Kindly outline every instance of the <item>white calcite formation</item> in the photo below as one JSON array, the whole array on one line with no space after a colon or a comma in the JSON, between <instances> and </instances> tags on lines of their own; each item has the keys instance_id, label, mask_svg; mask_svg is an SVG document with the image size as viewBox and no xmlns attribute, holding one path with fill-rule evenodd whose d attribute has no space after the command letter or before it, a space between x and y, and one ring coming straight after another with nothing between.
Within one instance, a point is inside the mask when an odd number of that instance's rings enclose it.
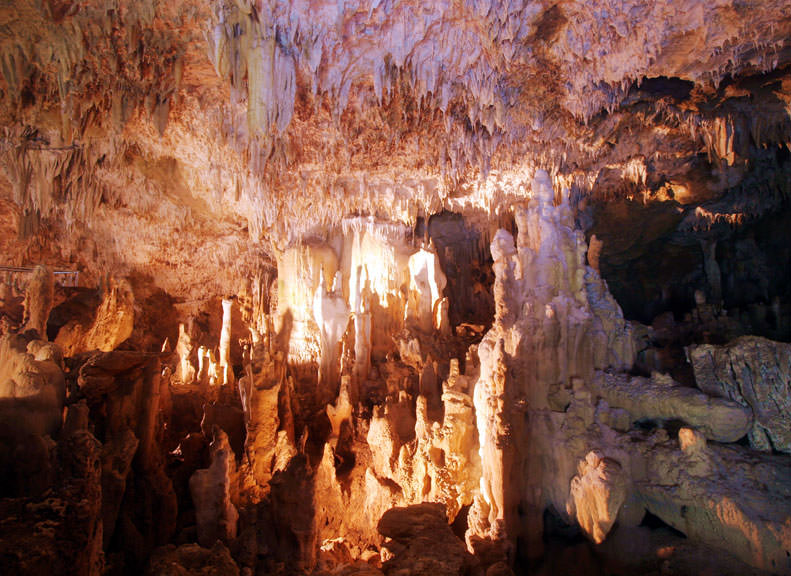
<instances>
[{"instance_id":1,"label":"white calcite formation","mask_svg":"<svg viewBox=\"0 0 791 576\"><path fill-rule=\"evenodd\" d=\"M182 322L179 326L179 333L175 351L179 357L179 362L175 374L176 378L180 381L186 384L192 383L196 377L196 371L191 362L190 359L194 346L190 336L185 328L185 326ZM203 358L203 354L199 353L199 360L202 366Z\"/></svg>"},{"instance_id":2,"label":"white calcite formation","mask_svg":"<svg viewBox=\"0 0 791 576\"><path fill-rule=\"evenodd\" d=\"M745 406L683 387L661 374L649 379L617 374L630 368L633 352L630 330L597 272L585 265L585 246L562 199L555 204L546 175L539 173L534 182L534 197L526 209L517 213L519 236L515 246L510 235L500 230L493 239L496 311L495 323L479 346L480 374L474 394L481 460L480 490L469 513L467 545L479 554L511 557L517 538L528 556L541 556L542 511L547 507L563 512L596 542L601 542L616 521L626 526L638 525L646 509L695 540L730 551L744 561L760 568L775 570L789 567L785 553L791 541L787 526L791 513L791 501L784 485L789 466L764 460L742 448L706 444L706 438L734 443L750 430L752 415ZM679 421L695 428L681 428L678 440L669 438L662 428L647 436L633 426L637 422Z\"/></svg>"},{"instance_id":3,"label":"white calcite formation","mask_svg":"<svg viewBox=\"0 0 791 576\"><path fill-rule=\"evenodd\" d=\"M420 395L416 401L416 415L412 415L408 397L403 397L398 404L387 404L383 410L376 409L366 438L373 455L372 470L376 478L392 481L400 488L401 496L398 501L405 504L413 504L428 501L443 503L451 522L462 508L471 504L476 490L479 466L477 455L472 399L466 393L448 388L442 396L444 415L442 422L432 421L428 415L426 398Z\"/></svg>"},{"instance_id":4,"label":"white calcite formation","mask_svg":"<svg viewBox=\"0 0 791 576\"><path fill-rule=\"evenodd\" d=\"M287 346L289 357L294 362L306 362L320 358L320 337L314 320L313 303L315 295L324 278L334 278L338 267L338 256L331 246L308 242L286 249L278 258L278 307L274 325L275 332L288 340L282 343Z\"/></svg>"},{"instance_id":5,"label":"white calcite formation","mask_svg":"<svg viewBox=\"0 0 791 576\"><path fill-rule=\"evenodd\" d=\"M280 253L278 270L278 305L274 324L275 338L288 353L288 362L304 365L314 363L318 364L323 390L337 391L344 347L348 348L352 381L352 396L368 375L372 359L380 360L392 349L393 337L409 327L430 337L436 327L448 331L447 302L443 303L445 280L436 252L413 246L405 226L366 218L348 218L340 229L327 234L326 243L311 239L299 242ZM341 342L348 330L350 340Z\"/></svg>"},{"instance_id":6,"label":"white calcite formation","mask_svg":"<svg viewBox=\"0 0 791 576\"><path fill-rule=\"evenodd\" d=\"M218 375L220 384L233 383L233 372L230 363L231 325L231 317L233 302L232 300L222 299L222 322L219 345L219 366Z\"/></svg>"},{"instance_id":7,"label":"white calcite formation","mask_svg":"<svg viewBox=\"0 0 791 576\"><path fill-rule=\"evenodd\" d=\"M610 374L599 372L590 382L590 389L614 408L622 408L629 414L630 422L645 420L661 421L672 420L680 420L686 425L694 427L708 438L720 442L737 442L751 430L753 423L752 411L734 401L707 395L693 388L682 386L668 377L656 375L653 379Z\"/></svg>"},{"instance_id":8,"label":"white calcite formation","mask_svg":"<svg viewBox=\"0 0 791 576\"><path fill-rule=\"evenodd\" d=\"M320 342L320 360L319 383L328 387L333 387L337 385L337 374L339 366L341 340L348 324L349 318L349 308L343 296L342 289L342 274L339 270L335 275L331 291L327 291L323 271L320 275L319 284L314 295L313 304L313 313L314 319L319 328Z\"/></svg>"},{"instance_id":9,"label":"white calcite formation","mask_svg":"<svg viewBox=\"0 0 791 576\"><path fill-rule=\"evenodd\" d=\"M547 173L539 171L533 182L533 196L526 209L518 208L516 216L519 232L516 245L508 232L498 231L492 243L492 256L494 260L496 313L494 324L479 346L481 369L474 395L483 473L481 479L481 500L476 501L475 517L483 520L471 528L467 539L514 539L525 530L529 542L541 536L540 515L546 503L539 475L535 473L538 440L532 440L530 415L548 412L550 392L568 386L573 378L591 379L595 369L627 369L631 366L633 353L630 329L598 274L585 264L586 245L580 232L574 229L571 212L564 198L555 206L553 189ZM519 506L526 510L527 527L516 510Z\"/></svg>"},{"instance_id":10,"label":"white calcite formation","mask_svg":"<svg viewBox=\"0 0 791 576\"><path fill-rule=\"evenodd\" d=\"M416 324L418 328L424 331L429 331L433 328L439 328L439 324L436 320L439 307L447 281L440 267L439 258L434 250L422 248L409 258L410 288L413 296L408 305L407 312L408 319L412 319Z\"/></svg>"}]
</instances>

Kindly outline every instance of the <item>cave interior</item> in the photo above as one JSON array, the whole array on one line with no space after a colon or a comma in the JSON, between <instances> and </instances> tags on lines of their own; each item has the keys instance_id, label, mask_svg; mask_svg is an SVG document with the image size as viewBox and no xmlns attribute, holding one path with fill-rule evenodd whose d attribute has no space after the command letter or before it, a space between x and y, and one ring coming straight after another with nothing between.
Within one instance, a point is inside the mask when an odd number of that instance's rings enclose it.
<instances>
[{"instance_id":1,"label":"cave interior","mask_svg":"<svg viewBox=\"0 0 791 576\"><path fill-rule=\"evenodd\" d=\"M0 3L0 570L9 575L278 575L405 576L791 574L791 9L786 0L559 0L344 0L11 0Z\"/></svg>"}]
</instances>

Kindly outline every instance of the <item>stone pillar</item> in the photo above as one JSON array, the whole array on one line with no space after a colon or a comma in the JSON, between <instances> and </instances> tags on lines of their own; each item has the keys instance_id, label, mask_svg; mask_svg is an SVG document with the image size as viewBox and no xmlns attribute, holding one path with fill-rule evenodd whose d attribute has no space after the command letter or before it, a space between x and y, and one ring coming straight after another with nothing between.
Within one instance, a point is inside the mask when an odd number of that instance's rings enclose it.
<instances>
[{"instance_id":1,"label":"stone pillar","mask_svg":"<svg viewBox=\"0 0 791 576\"><path fill-rule=\"evenodd\" d=\"M358 382L363 380L367 377L370 367L371 341L371 314L367 312L359 312L353 314L353 318L355 334L355 358L353 370L353 375Z\"/></svg>"},{"instance_id":2,"label":"stone pillar","mask_svg":"<svg viewBox=\"0 0 791 576\"><path fill-rule=\"evenodd\" d=\"M43 265L35 266L33 274L28 284L24 300L25 330L31 329L37 331L39 340L47 340L47 333L46 329L49 316L53 306L54 294L54 277L51 269Z\"/></svg>"},{"instance_id":3,"label":"stone pillar","mask_svg":"<svg viewBox=\"0 0 791 576\"><path fill-rule=\"evenodd\" d=\"M223 314L219 350L220 384L233 383L233 372L230 366L231 321L231 316L233 301L228 299L222 299Z\"/></svg>"}]
</instances>

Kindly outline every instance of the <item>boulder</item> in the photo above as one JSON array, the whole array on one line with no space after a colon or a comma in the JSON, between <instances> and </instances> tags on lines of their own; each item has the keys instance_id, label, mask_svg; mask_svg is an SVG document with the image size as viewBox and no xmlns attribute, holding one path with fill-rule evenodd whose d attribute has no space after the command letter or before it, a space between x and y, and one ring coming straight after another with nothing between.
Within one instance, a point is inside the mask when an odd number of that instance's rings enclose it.
<instances>
[{"instance_id":1,"label":"boulder","mask_svg":"<svg viewBox=\"0 0 791 576\"><path fill-rule=\"evenodd\" d=\"M150 576L239 576L239 570L228 549L222 542L217 541L208 549L195 544L185 544L178 547L170 545L155 550L151 557L149 565L145 575Z\"/></svg>"},{"instance_id":2,"label":"boulder","mask_svg":"<svg viewBox=\"0 0 791 576\"><path fill-rule=\"evenodd\" d=\"M21 335L5 335L0 338L0 436L19 437L28 434L40 435L53 434L60 428L65 397L65 379L59 364L59 358L57 350L49 345L30 346ZM35 351L35 355L28 352L29 347Z\"/></svg>"},{"instance_id":3,"label":"boulder","mask_svg":"<svg viewBox=\"0 0 791 576\"><path fill-rule=\"evenodd\" d=\"M401 574L444 576L483 573L475 558L467 550L463 542L455 536L448 525L444 505L429 502L405 507L397 507L386 511L378 523L378 531L391 541L385 543L385 547L393 551L391 557L383 565L383 572L388 575Z\"/></svg>"},{"instance_id":4,"label":"boulder","mask_svg":"<svg viewBox=\"0 0 791 576\"><path fill-rule=\"evenodd\" d=\"M774 450L791 454L791 344L772 341L758 336L743 336L724 346L708 345L691 346L686 350L693 366L696 382L699 388L710 395L729 399L751 409L754 415L754 422L749 432L749 440L752 447L765 451Z\"/></svg>"}]
</instances>

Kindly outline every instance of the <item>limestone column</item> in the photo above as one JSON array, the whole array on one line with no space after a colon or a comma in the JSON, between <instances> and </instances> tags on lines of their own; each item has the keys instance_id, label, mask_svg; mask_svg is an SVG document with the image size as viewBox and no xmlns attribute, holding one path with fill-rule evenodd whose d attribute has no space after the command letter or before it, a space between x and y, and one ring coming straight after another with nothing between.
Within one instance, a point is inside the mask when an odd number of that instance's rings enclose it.
<instances>
[{"instance_id":1,"label":"limestone column","mask_svg":"<svg viewBox=\"0 0 791 576\"><path fill-rule=\"evenodd\" d=\"M231 314L233 301L229 299L222 299L223 314L219 350L219 364L221 371L221 384L231 383L233 380L233 373L230 367L231 320Z\"/></svg>"},{"instance_id":2,"label":"limestone column","mask_svg":"<svg viewBox=\"0 0 791 576\"><path fill-rule=\"evenodd\" d=\"M54 278L52 270L43 265L38 265L34 270L26 291L24 303L25 329L31 329L37 331L39 340L47 340L46 328L49 316L53 306L54 294Z\"/></svg>"}]
</instances>

